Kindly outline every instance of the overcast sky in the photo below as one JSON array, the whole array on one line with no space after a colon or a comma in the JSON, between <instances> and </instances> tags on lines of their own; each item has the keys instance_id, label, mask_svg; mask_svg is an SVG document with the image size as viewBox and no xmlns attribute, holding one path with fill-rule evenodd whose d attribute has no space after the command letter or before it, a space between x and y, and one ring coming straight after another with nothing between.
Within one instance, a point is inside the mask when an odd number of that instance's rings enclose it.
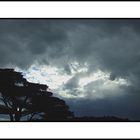
<instances>
[{"instance_id":1,"label":"overcast sky","mask_svg":"<svg viewBox=\"0 0 140 140\"><path fill-rule=\"evenodd\" d=\"M0 19L0 67L14 68L23 72L25 76L29 81L43 83L47 84L54 93L54 95L64 99L70 107L71 110L78 116L107 116L105 115L134 119L140 119L140 19L58 19L36 19L29 19L25 20L17 19Z\"/></svg>"}]
</instances>

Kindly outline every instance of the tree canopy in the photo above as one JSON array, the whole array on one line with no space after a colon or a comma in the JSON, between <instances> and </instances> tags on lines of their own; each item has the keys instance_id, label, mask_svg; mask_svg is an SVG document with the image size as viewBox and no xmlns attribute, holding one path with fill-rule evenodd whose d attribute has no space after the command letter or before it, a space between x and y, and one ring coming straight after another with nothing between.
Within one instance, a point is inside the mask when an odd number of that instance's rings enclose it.
<instances>
[{"instance_id":1,"label":"tree canopy","mask_svg":"<svg viewBox=\"0 0 140 140\"><path fill-rule=\"evenodd\" d=\"M57 98L59 97L54 97L52 92L48 91L48 86L43 84L33 83L27 81L23 76L21 72L17 72L12 69L0 69L0 114L5 114L9 115L10 121L34 121L38 120L43 121L56 121L67 120L74 117L73 113L69 110L69 109L64 100Z\"/></svg>"}]
</instances>

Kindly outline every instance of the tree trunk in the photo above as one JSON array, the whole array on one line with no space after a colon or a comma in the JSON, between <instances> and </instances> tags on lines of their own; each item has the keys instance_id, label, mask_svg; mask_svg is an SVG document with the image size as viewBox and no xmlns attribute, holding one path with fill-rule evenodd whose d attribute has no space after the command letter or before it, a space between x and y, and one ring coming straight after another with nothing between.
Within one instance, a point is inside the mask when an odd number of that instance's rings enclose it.
<instances>
[{"instance_id":1,"label":"tree trunk","mask_svg":"<svg viewBox=\"0 0 140 140\"><path fill-rule=\"evenodd\" d=\"M13 122L14 120L13 115L11 114L9 114L10 118L11 119L9 120Z\"/></svg>"},{"instance_id":2,"label":"tree trunk","mask_svg":"<svg viewBox=\"0 0 140 140\"><path fill-rule=\"evenodd\" d=\"M17 111L15 114L15 121L20 121L21 116L21 112Z\"/></svg>"}]
</instances>

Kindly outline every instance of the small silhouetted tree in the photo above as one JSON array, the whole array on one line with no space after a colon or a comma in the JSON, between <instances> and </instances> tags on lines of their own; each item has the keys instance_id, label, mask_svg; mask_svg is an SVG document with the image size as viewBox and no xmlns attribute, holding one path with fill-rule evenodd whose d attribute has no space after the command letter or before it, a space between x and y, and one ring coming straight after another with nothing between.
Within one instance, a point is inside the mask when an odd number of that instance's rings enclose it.
<instances>
[{"instance_id":1,"label":"small silhouetted tree","mask_svg":"<svg viewBox=\"0 0 140 140\"><path fill-rule=\"evenodd\" d=\"M28 121L39 120L47 121L48 120L63 120L68 119L73 117L73 113L69 111L69 108L64 101L56 97L55 96L54 98L52 93L48 91L48 86L46 85L33 83L29 82L23 77L22 73L14 71L13 69L0 69L0 114L5 114L9 115L10 119L10 121L17 121L24 120Z\"/></svg>"}]
</instances>

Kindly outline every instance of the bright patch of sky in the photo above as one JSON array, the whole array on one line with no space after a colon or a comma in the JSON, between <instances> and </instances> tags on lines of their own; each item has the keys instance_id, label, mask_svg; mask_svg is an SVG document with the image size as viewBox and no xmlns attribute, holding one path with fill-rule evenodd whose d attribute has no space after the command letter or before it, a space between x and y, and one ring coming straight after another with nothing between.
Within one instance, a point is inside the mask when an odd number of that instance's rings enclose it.
<instances>
[{"instance_id":1,"label":"bright patch of sky","mask_svg":"<svg viewBox=\"0 0 140 140\"><path fill-rule=\"evenodd\" d=\"M71 63L70 65L71 73L73 74L80 73L84 73L88 71L88 67L86 63L84 65L80 65L79 63L75 61L76 62Z\"/></svg>"},{"instance_id":2,"label":"bright patch of sky","mask_svg":"<svg viewBox=\"0 0 140 140\"><path fill-rule=\"evenodd\" d=\"M55 67L47 66L32 65L28 70L24 72L24 74L28 81L36 83L45 84L46 84L50 87L49 88L53 90L54 89L56 89L63 84L69 79L70 79L71 76L70 76L66 74L60 74L59 69Z\"/></svg>"},{"instance_id":3,"label":"bright patch of sky","mask_svg":"<svg viewBox=\"0 0 140 140\"><path fill-rule=\"evenodd\" d=\"M71 65L70 69L71 67L72 74L70 75L67 74L62 72L62 69L59 69L56 67L35 64L31 66L28 70L24 71L23 72L25 78L27 78L27 80L31 82L43 84L47 84L48 85L50 90L57 96L60 96L66 98L83 98L89 96L87 97L99 98L103 98L106 96L112 96L111 93L112 92L105 92L106 90L111 91L112 89L112 91L117 89L120 93L120 94L123 93L119 90L120 88L119 87L124 85L127 86L131 84L126 80L121 78L118 78L112 81L109 77L110 77L110 74L108 73L104 73L103 71L99 70L98 71L91 74L90 75L86 74L88 70L86 66L81 66L76 62L75 62ZM64 89L65 84L73 77L77 74L81 74L82 76L79 78L78 85L79 86L74 89L76 94L75 96L73 93L72 95L70 90ZM87 95L89 88L91 92L90 95ZM21 71L20 69L16 68L17 71ZM107 94L110 93L109 95Z\"/></svg>"}]
</instances>

